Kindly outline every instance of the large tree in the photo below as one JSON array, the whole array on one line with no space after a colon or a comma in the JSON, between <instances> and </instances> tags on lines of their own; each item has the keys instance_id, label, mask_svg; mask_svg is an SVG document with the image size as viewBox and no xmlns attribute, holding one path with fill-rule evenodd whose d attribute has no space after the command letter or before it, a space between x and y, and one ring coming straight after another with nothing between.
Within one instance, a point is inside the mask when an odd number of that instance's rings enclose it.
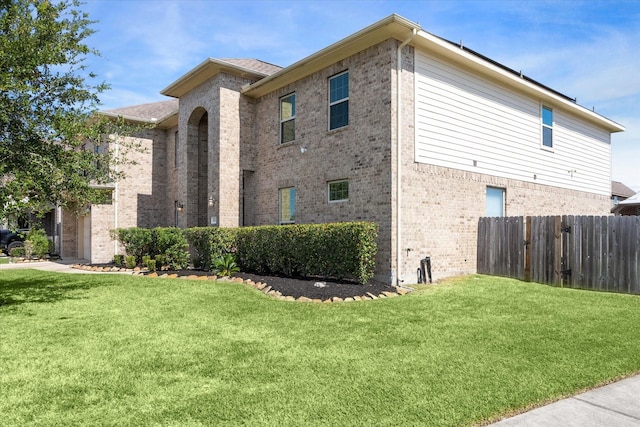
<instances>
[{"instance_id":1,"label":"large tree","mask_svg":"<svg viewBox=\"0 0 640 427\"><path fill-rule=\"evenodd\" d=\"M57 205L69 208L76 208L99 200L101 194L94 184L103 184L117 179L113 166L116 161L111 150L95 150L89 141L100 141L101 135L113 134L120 123L102 119L94 113L99 104L99 95L107 89L107 85L96 81L96 76L87 70L86 59L99 53L84 42L95 31L90 28L94 22L81 9L78 0L0 0L0 220L27 212L41 213Z\"/></svg>"}]
</instances>

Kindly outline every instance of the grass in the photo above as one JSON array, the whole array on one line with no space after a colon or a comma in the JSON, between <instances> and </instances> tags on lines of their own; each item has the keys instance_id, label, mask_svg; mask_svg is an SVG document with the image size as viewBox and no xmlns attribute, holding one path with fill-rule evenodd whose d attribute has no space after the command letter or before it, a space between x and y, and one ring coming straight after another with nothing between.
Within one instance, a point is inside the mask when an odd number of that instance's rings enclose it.
<instances>
[{"instance_id":1,"label":"grass","mask_svg":"<svg viewBox=\"0 0 640 427\"><path fill-rule=\"evenodd\" d=\"M4 256L0 256L0 264L9 264L9 258Z\"/></svg>"},{"instance_id":2,"label":"grass","mask_svg":"<svg viewBox=\"0 0 640 427\"><path fill-rule=\"evenodd\" d=\"M393 299L335 304L285 302L271 299L244 285L112 275L59 274L28 270L4 270L0 276L0 425L162 425L185 426L218 425L430 425L474 425L640 371L640 297L572 290L483 276L471 276Z\"/></svg>"}]
</instances>

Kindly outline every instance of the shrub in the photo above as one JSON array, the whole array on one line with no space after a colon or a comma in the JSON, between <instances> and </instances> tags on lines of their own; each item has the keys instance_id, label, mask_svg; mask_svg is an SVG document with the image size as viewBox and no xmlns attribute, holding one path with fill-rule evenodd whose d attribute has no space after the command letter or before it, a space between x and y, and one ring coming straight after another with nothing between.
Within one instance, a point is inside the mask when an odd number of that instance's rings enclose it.
<instances>
[{"instance_id":1,"label":"shrub","mask_svg":"<svg viewBox=\"0 0 640 427\"><path fill-rule=\"evenodd\" d=\"M135 257L136 264L146 265L148 260L153 259L159 255L163 256L162 263L156 263L162 265L168 264L171 269L184 269L189 265L190 257L189 252L186 251L188 244L186 239L182 230L174 227L160 227L152 229L135 228L117 229L111 231L112 237L120 241L123 245L127 255Z\"/></svg>"},{"instance_id":2,"label":"shrub","mask_svg":"<svg viewBox=\"0 0 640 427\"><path fill-rule=\"evenodd\" d=\"M160 269L166 265L165 262L166 257L167 256L158 254L154 257L156 262L156 266Z\"/></svg>"},{"instance_id":3,"label":"shrub","mask_svg":"<svg viewBox=\"0 0 640 427\"><path fill-rule=\"evenodd\" d=\"M190 256L189 252L185 250L181 249L177 247L173 247L168 249L166 253L166 258L169 269L174 270L182 270L187 268L189 264Z\"/></svg>"},{"instance_id":4,"label":"shrub","mask_svg":"<svg viewBox=\"0 0 640 427\"><path fill-rule=\"evenodd\" d=\"M126 268L131 269L135 268L137 264L135 256L126 256L125 258L125 262Z\"/></svg>"},{"instance_id":5,"label":"shrub","mask_svg":"<svg viewBox=\"0 0 640 427\"><path fill-rule=\"evenodd\" d=\"M376 240L378 232L377 224L365 222L351 222L349 223L315 224L283 226L271 226L249 227L237 229L237 244L236 261L243 270L254 271L263 274L276 274L346 278L365 283L373 277L377 250Z\"/></svg>"},{"instance_id":6,"label":"shrub","mask_svg":"<svg viewBox=\"0 0 640 427\"><path fill-rule=\"evenodd\" d=\"M225 255L214 260L213 264L213 268L216 272L218 274L222 276L231 276L235 273L239 272L240 270L232 254L225 254Z\"/></svg>"},{"instance_id":7,"label":"shrub","mask_svg":"<svg viewBox=\"0 0 640 427\"><path fill-rule=\"evenodd\" d=\"M25 256L26 252L25 248L23 247L15 247L17 248L12 248L10 252L10 256L16 258L20 258Z\"/></svg>"},{"instance_id":8,"label":"shrub","mask_svg":"<svg viewBox=\"0 0 640 427\"><path fill-rule=\"evenodd\" d=\"M48 239L44 229L33 228L27 234L25 242L25 254L27 258L45 258L50 252L53 243Z\"/></svg>"},{"instance_id":9,"label":"shrub","mask_svg":"<svg viewBox=\"0 0 640 427\"><path fill-rule=\"evenodd\" d=\"M151 271L155 271L156 269L156 260L154 259L147 259L146 263L145 264L148 270Z\"/></svg>"},{"instance_id":10,"label":"shrub","mask_svg":"<svg viewBox=\"0 0 640 427\"><path fill-rule=\"evenodd\" d=\"M151 229L133 227L129 228L112 230L111 234L112 238L116 239L124 246L125 252L128 256L134 256L136 260L136 264L142 261L142 257L149 254L152 248L154 239Z\"/></svg>"},{"instance_id":11,"label":"shrub","mask_svg":"<svg viewBox=\"0 0 640 427\"><path fill-rule=\"evenodd\" d=\"M124 262L124 255L119 254L115 254L117 255L114 255L114 264L118 267L122 267Z\"/></svg>"},{"instance_id":12,"label":"shrub","mask_svg":"<svg viewBox=\"0 0 640 427\"><path fill-rule=\"evenodd\" d=\"M214 261L226 254L234 253L236 249L236 241L237 229L229 228L207 227L198 227L185 230L185 236L191 246L195 251L194 262L194 267L206 270L212 270Z\"/></svg>"}]
</instances>

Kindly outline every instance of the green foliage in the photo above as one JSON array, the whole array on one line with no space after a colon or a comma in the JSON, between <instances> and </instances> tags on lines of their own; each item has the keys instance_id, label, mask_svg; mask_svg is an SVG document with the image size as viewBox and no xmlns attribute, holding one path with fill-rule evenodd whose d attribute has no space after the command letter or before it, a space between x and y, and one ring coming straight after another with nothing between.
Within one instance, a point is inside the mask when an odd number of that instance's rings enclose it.
<instances>
[{"instance_id":1,"label":"green foliage","mask_svg":"<svg viewBox=\"0 0 640 427\"><path fill-rule=\"evenodd\" d=\"M156 269L156 260L154 259L147 259L145 264L148 270L151 271L155 271Z\"/></svg>"},{"instance_id":2,"label":"green foliage","mask_svg":"<svg viewBox=\"0 0 640 427\"><path fill-rule=\"evenodd\" d=\"M119 254L115 254L117 255L114 255L114 262L115 266L120 267L122 267L124 262L124 255Z\"/></svg>"},{"instance_id":3,"label":"green foliage","mask_svg":"<svg viewBox=\"0 0 640 427\"><path fill-rule=\"evenodd\" d=\"M237 229L237 246L236 259L242 269L265 274L276 274L346 278L365 283L374 276L378 228L376 224L364 222L351 222L349 223L317 224L306 224L302 225L249 227Z\"/></svg>"},{"instance_id":4,"label":"green foliage","mask_svg":"<svg viewBox=\"0 0 640 427\"><path fill-rule=\"evenodd\" d=\"M126 268L131 269L135 268L137 264L135 256L126 256L125 259L125 264Z\"/></svg>"},{"instance_id":5,"label":"green foliage","mask_svg":"<svg viewBox=\"0 0 640 427\"><path fill-rule=\"evenodd\" d=\"M145 256L142 256L142 260L141 261L142 265L147 265L148 261L151 260L151 256L147 255L143 255Z\"/></svg>"},{"instance_id":6,"label":"green foliage","mask_svg":"<svg viewBox=\"0 0 640 427\"><path fill-rule=\"evenodd\" d=\"M48 238L44 230L38 228L34 228L29 231L26 237L25 244L26 258L37 258L41 259L46 257L51 252L52 246L52 242Z\"/></svg>"},{"instance_id":7,"label":"green foliage","mask_svg":"<svg viewBox=\"0 0 640 427\"><path fill-rule=\"evenodd\" d=\"M236 239L237 229L231 228L205 227L198 227L185 230L185 235L189 243L195 252L194 263L194 267L206 270L212 270L214 261L226 254L235 252L236 246Z\"/></svg>"},{"instance_id":8,"label":"green foliage","mask_svg":"<svg viewBox=\"0 0 640 427\"><path fill-rule=\"evenodd\" d=\"M25 247L17 247L10 250L10 256L16 258L20 258L25 257L26 253L26 251Z\"/></svg>"},{"instance_id":9,"label":"green foliage","mask_svg":"<svg viewBox=\"0 0 640 427\"><path fill-rule=\"evenodd\" d=\"M109 87L87 69L86 59L100 54L84 42L95 31L90 28L94 22L80 8L80 2L76 0L13 0L2 2L0 9L0 160L0 214L1 218L16 216L25 211L43 213L58 205L79 212L89 203L96 203L102 195L100 190L90 184L112 182L123 175L113 167L117 162L126 163L126 152L139 149L136 142L121 141L119 149L120 158L116 160L111 150L97 151L87 144L101 143L103 135L130 135L136 128L128 125L121 119L116 120L91 116L100 103L99 95Z\"/></svg>"},{"instance_id":10,"label":"green foliage","mask_svg":"<svg viewBox=\"0 0 640 427\"><path fill-rule=\"evenodd\" d=\"M162 265L168 265L169 268L177 270L186 268L189 264L190 258L187 241L182 230L174 227L169 227L165 228L161 227L150 229L134 227L130 228L118 229L111 231L112 238L117 239L124 247L127 255L134 256L138 264L146 265L147 258L151 259L159 255L163 256Z\"/></svg>"},{"instance_id":11,"label":"green foliage","mask_svg":"<svg viewBox=\"0 0 640 427\"><path fill-rule=\"evenodd\" d=\"M213 270L218 274L222 276L226 276L230 277L235 273L239 272L240 270L232 254L226 254L223 256L218 258L213 261Z\"/></svg>"},{"instance_id":12,"label":"green foliage","mask_svg":"<svg viewBox=\"0 0 640 427\"><path fill-rule=\"evenodd\" d=\"M111 232L113 238L117 239L123 246L127 255L135 257L136 264L142 262L142 257L151 253L154 245L154 237L151 229L148 229L136 227L130 227L132 228L116 229Z\"/></svg>"},{"instance_id":13,"label":"green foliage","mask_svg":"<svg viewBox=\"0 0 640 427\"><path fill-rule=\"evenodd\" d=\"M155 259L157 268L161 269L162 267L166 265L166 257L167 256L158 254L153 258Z\"/></svg>"},{"instance_id":14,"label":"green foliage","mask_svg":"<svg viewBox=\"0 0 640 427\"><path fill-rule=\"evenodd\" d=\"M189 264L190 258L189 252L185 250L175 246L168 249L165 253L167 265L171 270L182 270L187 268Z\"/></svg>"}]
</instances>

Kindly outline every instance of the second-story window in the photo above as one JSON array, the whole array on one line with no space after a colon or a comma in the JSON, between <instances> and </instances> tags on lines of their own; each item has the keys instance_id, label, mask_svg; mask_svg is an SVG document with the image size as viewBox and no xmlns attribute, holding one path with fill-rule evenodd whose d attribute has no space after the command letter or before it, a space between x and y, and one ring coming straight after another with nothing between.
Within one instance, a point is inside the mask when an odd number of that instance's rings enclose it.
<instances>
[{"instance_id":1,"label":"second-story window","mask_svg":"<svg viewBox=\"0 0 640 427\"><path fill-rule=\"evenodd\" d=\"M344 72L329 78L329 130L331 130L347 126L349 123L349 72Z\"/></svg>"},{"instance_id":2,"label":"second-story window","mask_svg":"<svg viewBox=\"0 0 640 427\"><path fill-rule=\"evenodd\" d=\"M280 143L286 143L295 140L295 117L296 113L295 98L295 93L281 98L280 101Z\"/></svg>"},{"instance_id":3,"label":"second-story window","mask_svg":"<svg viewBox=\"0 0 640 427\"><path fill-rule=\"evenodd\" d=\"M542 105L542 144L544 147L553 148L553 112L551 108Z\"/></svg>"}]
</instances>

